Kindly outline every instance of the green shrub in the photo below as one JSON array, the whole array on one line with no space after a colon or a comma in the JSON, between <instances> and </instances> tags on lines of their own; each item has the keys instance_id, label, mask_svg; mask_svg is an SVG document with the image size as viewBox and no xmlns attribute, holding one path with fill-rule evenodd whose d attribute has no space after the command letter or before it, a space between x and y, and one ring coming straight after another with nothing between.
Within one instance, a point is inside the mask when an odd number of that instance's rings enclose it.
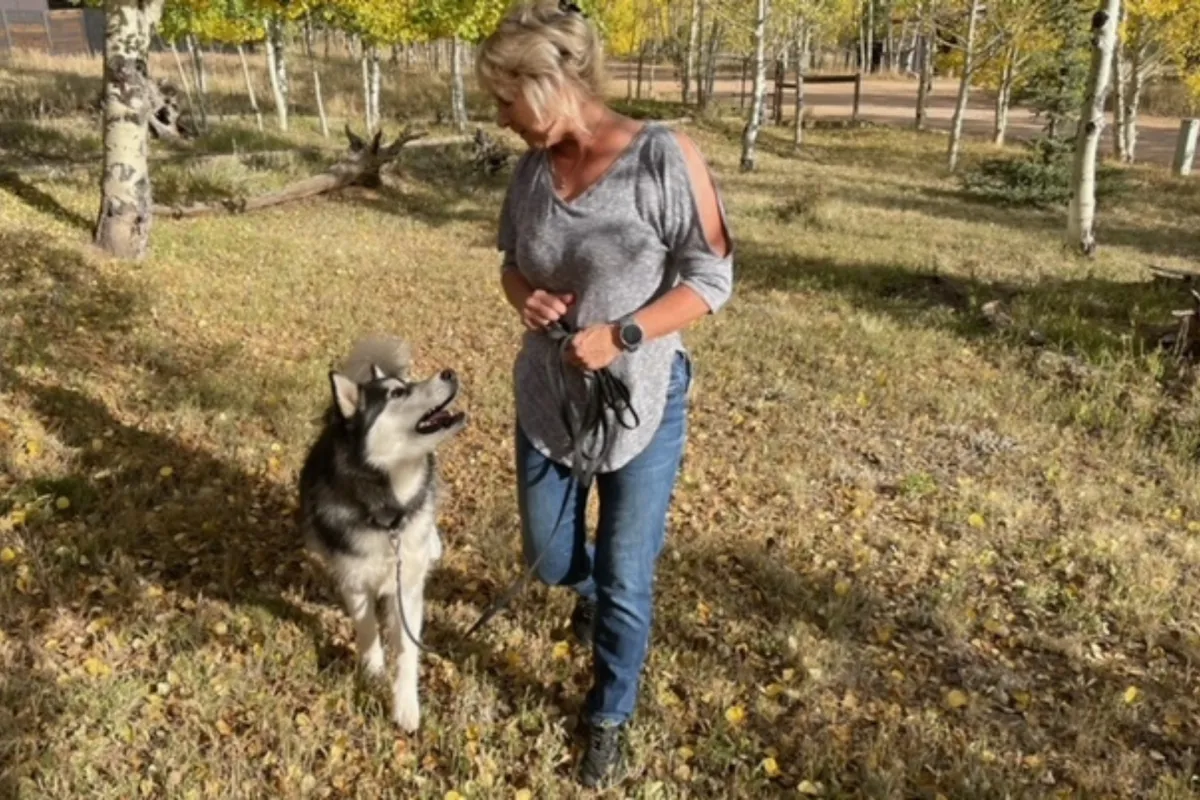
<instances>
[{"instance_id":1,"label":"green shrub","mask_svg":"<svg viewBox=\"0 0 1200 800\"><path fill-rule=\"evenodd\" d=\"M982 160L977 166L962 173L960 180L967 193L1001 204L1046 207L1057 206L1067 203L1070 197L1070 185L1075 147L1073 140L1044 136L1031 141L1025 154L1015 157L1006 155ZM1122 172L1117 168L1099 163L1097 170L1097 198L1107 197L1120 190Z\"/></svg>"}]
</instances>

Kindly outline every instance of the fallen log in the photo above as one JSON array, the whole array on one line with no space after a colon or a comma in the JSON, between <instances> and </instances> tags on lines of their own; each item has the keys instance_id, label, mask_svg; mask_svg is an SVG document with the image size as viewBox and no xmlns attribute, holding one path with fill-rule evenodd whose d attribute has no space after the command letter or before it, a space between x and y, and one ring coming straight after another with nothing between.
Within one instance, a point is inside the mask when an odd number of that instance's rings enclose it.
<instances>
[{"instance_id":1,"label":"fallen log","mask_svg":"<svg viewBox=\"0 0 1200 800\"><path fill-rule=\"evenodd\" d=\"M199 203L187 206L156 205L153 212L157 216L175 219L193 218L221 212L239 214L305 199L352 186L375 188L381 185L380 170L395 159L405 145L423 137L425 132L404 130L397 139L387 146L381 145L382 131L376 133L369 144L353 133L348 124L344 130L350 143L348 153L322 173L299 181L276 191L248 198L240 197L209 203Z\"/></svg>"}]
</instances>

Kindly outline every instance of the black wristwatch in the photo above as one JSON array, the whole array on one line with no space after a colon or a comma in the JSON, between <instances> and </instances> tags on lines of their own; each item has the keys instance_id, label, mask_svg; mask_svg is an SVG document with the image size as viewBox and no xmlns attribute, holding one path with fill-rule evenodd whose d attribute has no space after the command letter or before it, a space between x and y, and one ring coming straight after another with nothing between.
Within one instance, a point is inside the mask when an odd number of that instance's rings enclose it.
<instances>
[{"instance_id":1,"label":"black wristwatch","mask_svg":"<svg viewBox=\"0 0 1200 800\"><path fill-rule=\"evenodd\" d=\"M618 339L622 349L628 352L636 351L642 343L644 336L643 330L632 315L626 315L617 322Z\"/></svg>"}]
</instances>

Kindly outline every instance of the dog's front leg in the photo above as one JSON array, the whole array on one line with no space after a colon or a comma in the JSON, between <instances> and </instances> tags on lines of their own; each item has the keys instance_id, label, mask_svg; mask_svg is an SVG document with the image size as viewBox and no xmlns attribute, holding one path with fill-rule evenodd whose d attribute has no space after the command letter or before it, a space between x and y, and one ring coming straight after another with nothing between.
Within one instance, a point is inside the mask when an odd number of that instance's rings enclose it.
<instances>
[{"instance_id":1,"label":"dog's front leg","mask_svg":"<svg viewBox=\"0 0 1200 800\"><path fill-rule=\"evenodd\" d=\"M346 609L354 624L359 658L364 672L373 678L382 675L385 667L385 656L380 639L375 610L375 601L373 596L366 592L352 589L344 589L343 594Z\"/></svg>"},{"instance_id":2,"label":"dog's front leg","mask_svg":"<svg viewBox=\"0 0 1200 800\"><path fill-rule=\"evenodd\" d=\"M409 734L415 732L419 726L420 711L418 693L418 672L419 650L408 635L418 640L422 637L424 575L423 565L402 568L402 585L393 597L394 609L398 611L397 605L403 604L403 618L396 614L393 623L399 641L397 670L393 687L393 718L396 724ZM406 620L408 633L403 629Z\"/></svg>"}]
</instances>

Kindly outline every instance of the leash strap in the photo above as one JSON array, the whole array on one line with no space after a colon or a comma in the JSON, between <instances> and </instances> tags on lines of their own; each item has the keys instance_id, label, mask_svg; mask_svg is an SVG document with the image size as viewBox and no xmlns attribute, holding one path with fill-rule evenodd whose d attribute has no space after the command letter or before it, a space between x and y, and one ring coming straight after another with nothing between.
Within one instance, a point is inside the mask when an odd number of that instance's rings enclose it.
<instances>
[{"instance_id":1,"label":"leash strap","mask_svg":"<svg viewBox=\"0 0 1200 800\"><path fill-rule=\"evenodd\" d=\"M558 345L558 367L555 371L555 389L561 399L560 412L572 449L572 476L581 490L589 488L600 465L611 449L613 428L607 412L612 411L615 423L628 430L638 427L640 419L632 405L629 388L606 368L583 373L587 396L578 425L568 396L566 350L574 334L560 321L555 321L545 331ZM467 640L512 602L533 575L558 535L572 496L568 490L564 495L551 536L535 560L522 573L481 615L461 638ZM411 642L423 652L441 655L445 653L424 644L412 634L405 615L401 579L400 545L398 532L393 532L390 538L396 557L397 604L404 631ZM600 439L597 447L589 448L586 440L593 437ZM626 413L632 418L632 424L627 421Z\"/></svg>"}]
</instances>

